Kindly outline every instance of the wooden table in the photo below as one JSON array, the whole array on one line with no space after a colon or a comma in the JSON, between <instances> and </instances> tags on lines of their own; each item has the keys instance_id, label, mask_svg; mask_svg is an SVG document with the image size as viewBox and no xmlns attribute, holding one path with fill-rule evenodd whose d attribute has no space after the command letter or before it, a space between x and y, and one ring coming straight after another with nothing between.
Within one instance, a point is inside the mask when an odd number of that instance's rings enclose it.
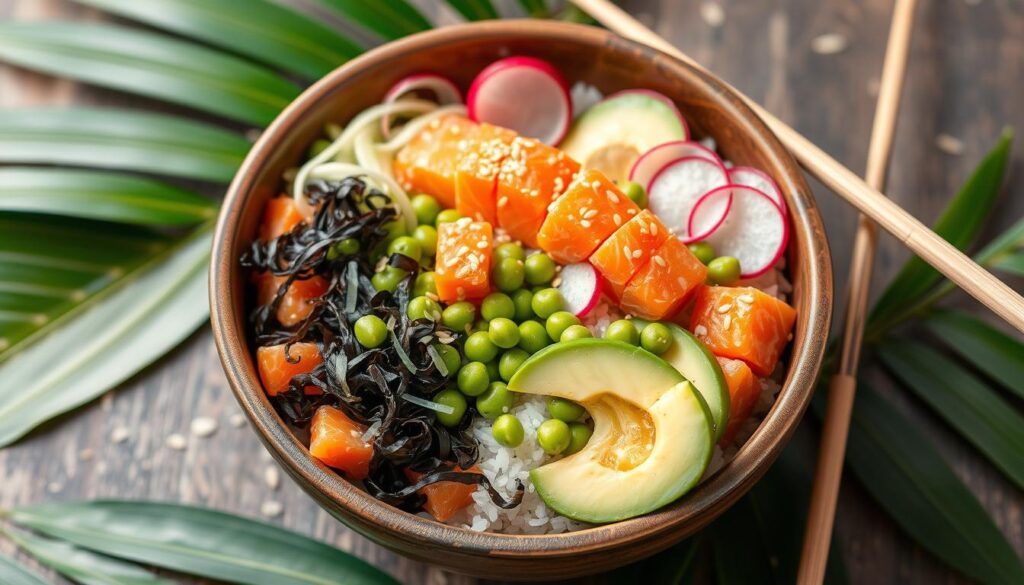
<instances>
[{"instance_id":1,"label":"wooden table","mask_svg":"<svg viewBox=\"0 0 1024 585\"><path fill-rule=\"evenodd\" d=\"M105 497L158 499L201 504L256 516L267 501L281 503L284 512L273 521L354 552L411 584L475 582L397 556L369 542L337 523L284 476L278 489L268 489L265 476L273 465L251 429L236 424L240 412L227 386L207 327L172 353L101 400L41 428L14 447L0 451L0 507L41 501ZM688 53L778 115L854 170L863 169L891 4L883 0L797 0L766 2L720 0L725 19L716 27L703 19L697 0L633 0L620 3ZM948 0L922 3L918 16L888 192L920 219L931 221L1007 124L1023 130L1024 6L1011 0ZM837 523L841 548L853 583L959 583L963 581L900 533L852 478L843 485ZM1024 553L1024 496L936 419L902 395L893 395L900 407L911 408L1020 553ZM150 102L0 66L0 107L74 102L136 105ZM837 307L843 306L843 286L855 222L853 211L825 190L814 185L832 243L837 279ZM0 19L97 18L97 13L59 0L0 0ZM1019 146L1006 194L989 225L988 236L999 233L1024 213L1024 183ZM891 239L882 238L877 266L876 293L906 258L908 253ZM812 51L813 38L836 32L848 42L845 50L830 55ZM219 430L208 439L189 436L189 424L197 416L215 417ZM176 432L189 438L185 451L168 449L165 438ZM959 139L963 149L939 146L938 135ZM0 541L0 551L11 552L11 545Z\"/></svg>"}]
</instances>

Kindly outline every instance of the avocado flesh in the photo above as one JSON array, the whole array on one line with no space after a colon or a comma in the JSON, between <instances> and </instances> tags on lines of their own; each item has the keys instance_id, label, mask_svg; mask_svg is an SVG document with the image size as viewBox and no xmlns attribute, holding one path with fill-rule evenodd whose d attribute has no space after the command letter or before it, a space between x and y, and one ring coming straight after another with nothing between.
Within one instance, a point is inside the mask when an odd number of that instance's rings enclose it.
<instances>
[{"instance_id":1,"label":"avocado flesh","mask_svg":"<svg viewBox=\"0 0 1024 585\"><path fill-rule=\"evenodd\" d=\"M730 399L727 384L720 365L707 347L686 330L674 324L663 322L669 329L673 337L673 342L670 348L660 357L678 370L685 378L691 382L702 395L712 415L716 440L720 439L728 421L730 410ZM642 319L632 319L639 333L650 322Z\"/></svg>"},{"instance_id":2,"label":"avocado flesh","mask_svg":"<svg viewBox=\"0 0 1024 585\"><path fill-rule=\"evenodd\" d=\"M556 396L581 402L594 420L594 433L582 451L530 471L536 490L548 506L566 516L589 523L607 523L647 513L676 500L698 482L710 460L714 444L711 417L699 392L665 361L640 348L621 342L599 339L585 339L552 345L531 357L509 381L509 389L517 392Z\"/></svg>"}]
</instances>

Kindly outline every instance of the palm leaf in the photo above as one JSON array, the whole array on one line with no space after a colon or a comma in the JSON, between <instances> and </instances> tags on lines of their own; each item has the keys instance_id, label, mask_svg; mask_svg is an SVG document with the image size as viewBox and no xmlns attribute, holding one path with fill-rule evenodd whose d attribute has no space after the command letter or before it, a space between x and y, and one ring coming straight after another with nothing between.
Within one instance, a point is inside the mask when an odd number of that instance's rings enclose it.
<instances>
[{"instance_id":1,"label":"palm leaf","mask_svg":"<svg viewBox=\"0 0 1024 585\"><path fill-rule=\"evenodd\" d=\"M523 9L530 17L539 18L545 18L550 14L547 6L545 0L519 0L519 3Z\"/></svg>"},{"instance_id":2,"label":"palm leaf","mask_svg":"<svg viewBox=\"0 0 1024 585\"><path fill-rule=\"evenodd\" d=\"M701 548L702 538L698 535L682 542L645 560L622 567L612 572L608 581L615 585L634 585L642 581L664 585L687 585L693 582L693 573L696 563L697 556Z\"/></svg>"},{"instance_id":3,"label":"palm leaf","mask_svg":"<svg viewBox=\"0 0 1024 585\"><path fill-rule=\"evenodd\" d=\"M18 565L14 560L0 553L0 583L7 585L47 585L43 578Z\"/></svg>"},{"instance_id":4,"label":"palm leaf","mask_svg":"<svg viewBox=\"0 0 1024 585\"><path fill-rule=\"evenodd\" d=\"M1019 397L1024 399L1024 343L996 329L990 325L966 313L945 309L925 319L924 324L951 349L961 355L974 366L1012 391Z\"/></svg>"},{"instance_id":5,"label":"palm leaf","mask_svg":"<svg viewBox=\"0 0 1024 585\"><path fill-rule=\"evenodd\" d=\"M173 504L138 502L100 501L96 502L43 504L13 510L10 515L13 522L87 549L125 559L211 579L248 585L304 584L317 585L396 585L395 580L364 562L326 544L272 525L212 510Z\"/></svg>"},{"instance_id":6,"label":"palm leaf","mask_svg":"<svg viewBox=\"0 0 1024 585\"><path fill-rule=\"evenodd\" d=\"M316 20L291 8L265 0L134 0L127 2L120 0L74 0L128 18L228 49L247 57L308 78L317 79L362 52L363 48Z\"/></svg>"},{"instance_id":7,"label":"palm leaf","mask_svg":"<svg viewBox=\"0 0 1024 585\"><path fill-rule=\"evenodd\" d=\"M997 260L993 265L994 269L1003 271L1016 276L1024 276L1024 253L1016 253L1018 254L1007 255Z\"/></svg>"},{"instance_id":8,"label":"palm leaf","mask_svg":"<svg viewBox=\"0 0 1024 585\"><path fill-rule=\"evenodd\" d=\"M499 18L499 15L490 0L447 0L448 4L454 8L465 18L470 21L493 19Z\"/></svg>"},{"instance_id":9,"label":"palm leaf","mask_svg":"<svg viewBox=\"0 0 1024 585\"><path fill-rule=\"evenodd\" d=\"M193 225L216 216L216 206L211 200L193 192L149 179L94 171L6 167L0 169L0 211L14 211L52 214L134 224L165 225Z\"/></svg>"},{"instance_id":10,"label":"palm leaf","mask_svg":"<svg viewBox=\"0 0 1024 585\"><path fill-rule=\"evenodd\" d=\"M191 107L249 124L266 125L300 92L298 87L269 70L225 53L162 35L111 25L62 22L0 23L0 59L28 68Z\"/></svg>"},{"instance_id":11,"label":"palm leaf","mask_svg":"<svg viewBox=\"0 0 1024 585\"><path fill-rule=\"evenodd\" d=\"M238 134L213 126L173 116L127 110L76 107L66 109L40 108L0 109L0 163L42 163L112 168L226 183L230 181L250 148L250 143Z\"/></svg>"},{"instance_id":12,"label":"palm leaf","mask_svg":"<svg viewBox=\"0 0 1024 585\"><path fill-rule=\"evenodd\" d=\"M391 40L430 29L432 25L419 11L405 0L370 1L364 0L316 0L322 5L330 9L346 20L351 20L386 39Z\"/></svg>"},{"instance_id":13,"label":"palm leaf","mask_svg":"<svg viewBox=\"0 0 1024 585\"><path fill-rule=\"evenodd\" d=\"M878 348L878 355L892 375L900 380L919 398L928 404L951 426L976 447L1013 482L1019 487L1024 488L1024 418L1017 414L1012 406L1003 400L988 386L942 354L920 343L900 338Z\"/></svg>"},{"instance_id":14,"label":"palm leaf","mask_svg":"<svg viewBox=\"0 0 1024 585\"><path fill-rule=\"evenodd\" d=\"M0 366L0 377L4 382L4 397L0 404L0 447L9 444L43 422L90 401L134 374L147 364L178 344L208 318L206 273L212 227L208 224L170 250L169 255L158 255L120 280L117 287L109 288L91 304L79 305L74 319L65 319L61 326Z\"/></svg>"}]
</instances>

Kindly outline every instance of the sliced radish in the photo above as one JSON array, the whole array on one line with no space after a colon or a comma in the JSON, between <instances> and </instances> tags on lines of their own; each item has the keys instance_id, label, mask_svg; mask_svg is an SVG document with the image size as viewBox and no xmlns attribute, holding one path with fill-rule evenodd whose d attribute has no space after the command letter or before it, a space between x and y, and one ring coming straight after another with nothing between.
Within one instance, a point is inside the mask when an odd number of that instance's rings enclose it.
<instances>
[{"instance_id":1,"label":"sliced radish","mask_svg":"<svg viewBox=\"0 0 1024 585\"><path fill-rule=\"evenodd\" d=\"M609 100L621 96L631 94L638 94L647 96L662 102L668 106L675 114L678 119L683 130L683 135L687 140L690 135L688 125L685 118L678 108L673 100L661 93L647 89L630 89L617 92L604 99Z\"/></svg>"},{"instance_id":2,"label":"sliced radish","mask_svg":"<svg viewBox=\"0 0 1024 585\"><path fill-rule=\"evenodd\" d=\"M640 156L633 165L629 177L630 181L638 183L649 191L655 177L669 162L686 157L693 157L702 158L722 166L722 160L711 150L696 142L685 140L664 143L652 148Z\"/></svg>"},{"instance_id":3,"label":"sliced radish","mask_svg":"<svg viewBox=\"0 0 1024 585\"><path fill-rule=\"evenodd\" d=\"M774 180L766 173L756 168L744 166L737 166L728 170L730 181L734 184L752 187L764 193L774 200L779 207L786 212L786 203L778 186Z\"/></svg>"},{"instance_id":4,"label":"sliced radish","mask_svg":"<svg viewBox=\"0 0 1024 585\"><path fill-rule=\"evenodd\" d=\"M572 119L572 107L568 84L560 73L551 64L538 59L520 56L503 59L492 63L475 78L468 92L467 104L469 117L476 121L489 123L511 129L525 136L532 137L550 145L556 145L565 137Z\"/></svg>"},{"instance_id":5,"label":"sliced radish","mask_svg":"<svg viewBox=\"0 0 1024 585\"><path fill-rule=\"evenodd\" d=\"M675 235L685 242L693 241L689 229L689 218L694 207L703 195L715 189L729 184L727 172L719 162L714 162L702 157L688 156L667 162L652 179L648 193L648 203L651 210ZM722 219L728 211L728 208L721 208Z\"/></svg>"},{"instance_id":6,"label":"sliced radish","mask_svg":"<svg viewBox=\"0 0 1024 585\"><path fill-rule=\"evenodd\" d=\"M440 105L446 105L462 103L462 94L456 85L449 80L436 74L423 73L408 76L397 82L385 95L382 103L392 103L409 94L415 92L428 91L433 93ZM381 130L384 137L389 139L391 132L391 116L387 115L381 118Z\"/></svg>"},{"instance_id":7,"label":"sliced radish","mask_svg":"<svg viewBox=\"0 0 1024 585\"><path fill-rule=\"evenodd\" d=\"M589 313L597 304L601 295L601 289L598 272L589 262L581 262L564 266L559 274L560 282L557 288L561 294L565 305L565 309L573 313L578 317L582 317Z\"/></svg>"},{"instance_id":8,"label":"sliced radish","mask_svg":"<svg viewBox=\"0 0 1024 585\"><path fill-rule=\"evenodd\" d=\"M789 225L784 213L770 196L752 187L741 185L729 185L710 192L703 196L693 209L693 216L700 216L706 213L704 208L709 205L715 208L712 215L725 206L728 210L726 217L704 240L712 245L720 256L733 256L739 260L743 279L757 277L773 267L785 251L789 236ZM730 201L728 206L723 201Z\"/></svg>"}]
</instances>

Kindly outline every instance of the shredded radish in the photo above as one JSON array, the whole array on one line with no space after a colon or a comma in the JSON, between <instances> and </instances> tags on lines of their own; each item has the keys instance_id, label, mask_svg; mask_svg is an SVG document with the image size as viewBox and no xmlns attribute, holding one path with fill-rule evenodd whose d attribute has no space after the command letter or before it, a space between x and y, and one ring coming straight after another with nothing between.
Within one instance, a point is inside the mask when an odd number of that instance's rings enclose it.
<instances>
[{"instance_id":1,"label":"shredded radish","mask_svg":"<svg viewBox=\"0 0 1024 585\"><path fill-rule=\"evenodd\" d=\"M686 157L668 162L653 179L648 194L649 207L674 234L685 242L694 241L689 232L689 219L692 211L697 202L705 193L722 186L728 185L728 177L724 168L719 164L700 157Z\"/></svg>"},{"instance_id":2,"label":"shredded radish","mask_svg":"<svg viewBox=\"0 0 1024 585\"><path fill-rule=\"evenodd\" d=\"M588 262L581 262L564 266L559 274L560 281L557 287L564 301L565 308L578 317L584 317L596 306L601 294L600 280L596 269Z\"/></svg>"},{"instance_id":3,"label":"shredded radish","mask_svg":"<svg viewBox=\"0 0 1024 585\"><path fill-rule=\"evenodd\" d=\"M694 208L693 215L703 214L702 208L709 205L723 207L722 200L730 200L726 217L711 233L706 235L705 241L711 244L719 255L735 257L739 260L742 278L754 278L771 269L784 253L789 237L789 225L783 212L769 195L751 187L740 185L729 185L712 191L703 196Z\"/></svg>"},{"instance_id":4,"label":"shredded radish","mask_svg":"<svg viewBox=\"0 0 1024 585\"><path fill-rule=\"evenodd\" d=\"M683 140L664 143L652 148L640 156L632 166L629 176L629 180L640 184L649 191L654 178L669 162L686 157L695 157L702 158L720 165L722 161L714 151L697 142Z\"/></svg>"},{"instance_id":5,"label":"shredded radish","mask_svg":"<svg viewBox=\"0 0 1024 585\"><path fill-rule=\"evenodd\" d=\"M468 92L467 103L470 118L514 130L524 136L535 138L549 145L556 145L565 137L572 119L572 105L568 85L558 70L548 63L531 57L510 57L492 63L475 78Z\"/></svg>"},{"instance_id":6,"label":"shredded radish","mask_svg":"<svg viewBox=\"0 0 1024 585\"><path fill-rule=\"evenodd\" d=\"M446 105L462 103L462 96L457 86L448 79L436 74L423 73L409 76L404 78L395 84L385 95L382 103L392 103L398 101L404 96L417 91L429 91L435 95L439 104ZM391 137L391 114L386 114L381 119L381 133L386 139Z\"/></svg>"},{"instance_id":7,"label":"shredded radish","mask_svg":"<svg viewBox=\"0 0 1024 585\"><path fill-rule=\"evenodd\" d=\"M728 170L730 181L734 184L750 186L764 193L773 199L780 208L785 212L787 208L784 198L776 182L766 173L756 168L744 166L736 166Z\"/></svg>"}]
</instances>

